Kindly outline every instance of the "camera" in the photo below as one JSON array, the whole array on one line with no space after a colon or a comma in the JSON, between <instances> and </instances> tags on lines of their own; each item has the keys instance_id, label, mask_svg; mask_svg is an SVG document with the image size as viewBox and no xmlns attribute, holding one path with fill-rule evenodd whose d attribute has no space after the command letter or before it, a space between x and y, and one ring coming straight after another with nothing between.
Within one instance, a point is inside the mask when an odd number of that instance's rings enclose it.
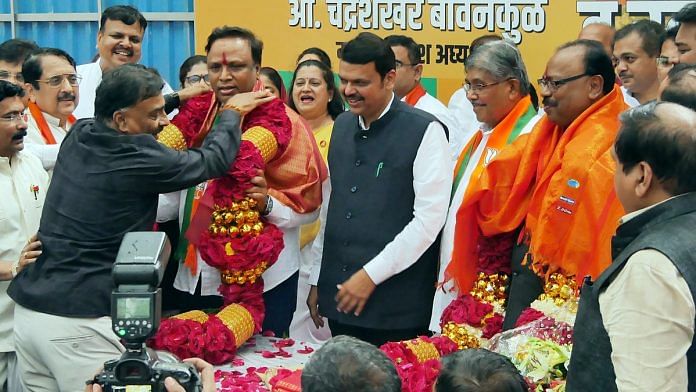
<instances>
[{"instance_id":1,"label":"camera","mask_svg":"<svg viewBox=\"0 0 696 392\"><path fill-rule=\"evenodd\" d=\"M202 391L202 384L197 370L190 364L174 361L166 361L159 358L156 352L146 347L145 342L158 328L161 316L161 291L158 287L171 251L171 247L165 234L158 232L130 232L125 235L120 246L112 272L115 289L112 293L112 328L116 335L121 338L126 350L119 359L111 360L104 363L104 370L94 378L93 382L101 385L104 391L165 391L164 381L168 376L178 381L187 391L196 392Z\"/></svg>"}]
</instances>

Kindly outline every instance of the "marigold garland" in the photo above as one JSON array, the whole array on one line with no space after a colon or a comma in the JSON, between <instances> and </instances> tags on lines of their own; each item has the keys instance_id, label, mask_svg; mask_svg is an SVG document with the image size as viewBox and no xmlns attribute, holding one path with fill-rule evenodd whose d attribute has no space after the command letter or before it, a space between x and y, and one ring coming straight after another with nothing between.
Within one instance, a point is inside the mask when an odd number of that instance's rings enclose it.
<instances>
[{"instance_id":1,"label":"marigold garland","mask_svg":"<svg viewBox=\"0 0 696 392\"><path fill-rule=\"evenodd\" d=\"M250 180L277 154L283 152L290 140L292 129L283 104L279 99L258 107L244 117L242 128L242 139L236 160L224 176L211 182L206 191L214 203L208 230L202 233L198 250L202 259L210 265L220 270L222 283L218 290L223 297L225 307L214 316L198 311L189 312L163 320L157 333L150 343L154 348L170 351L181 357L200 357L215 365L227 363L233 359L237 349L255 333L260 332L265 314L262 274L275 263L283 247L283 234L276 226L264 221L256 209L256 202L245 196L245 190L251 186ZM207 96L187 101L177 117L184 117L177 127L190 146L205 119L206 110L204 102L211 103L211 96ZM167 140L179 142L179 138L168 134Z\"/></svg>"},{"instance_id":2,"label":"marigold garland","mask_svg":"<svg viewBox=\"0 0 696 392\"><path fill-rule=\"evenodd\" d=\"M515 238L513 232L490 237L482 237L478 245L479 258L477 268L477 279L469 293L462 295L451 302L443 312L440 324L443 335L448 337L458 345L459 349L476 348L485 345L485 341L501 331L504 313L503 309L506 299L506 292L509 281L510 267L510 255Z\"/></svg>"},{"instance_id":3,"label":"marigold garland","mask_svg":"<svg viewBox=\"0 0 696 392\"><path fill-rule=\"evenodd\" d=\"M401 379L403 392L418 392L431 390L440 372L440 358L457 351L458 347L453 341L444 336L430 338L422 336L415 339L397 342L390 342L379 347L394 363Z\"/></svg>"}]
</instances>

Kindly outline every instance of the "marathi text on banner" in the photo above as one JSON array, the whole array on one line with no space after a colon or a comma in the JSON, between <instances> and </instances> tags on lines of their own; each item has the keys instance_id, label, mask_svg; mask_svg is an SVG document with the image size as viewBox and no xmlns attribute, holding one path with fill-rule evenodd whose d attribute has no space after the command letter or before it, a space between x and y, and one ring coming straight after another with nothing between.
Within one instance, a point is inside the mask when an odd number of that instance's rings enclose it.
<instances>
[{"instance_id":1,"label":"marathi text on banner","mask_svg":"<svg viewBox=\"0 0 696 392\"><path fill-rule=\"evenodd\" d=\"M429 21L431 27L443 31L468 30L477 29L492 32L498 29L509 39L519 45L522 39L522 32L531 33L539 33L545 31L546 21L546 11L544 7L549 5L549 0L324 0L327 8L329 25L346 32L358 29L419 31L423 29L424 8L430 5L430 13L424 20ZM314 20L317 0L289 0L290 8L289 26L312 29L321 27L321 22Z\"/></svg>"}]
</instances>

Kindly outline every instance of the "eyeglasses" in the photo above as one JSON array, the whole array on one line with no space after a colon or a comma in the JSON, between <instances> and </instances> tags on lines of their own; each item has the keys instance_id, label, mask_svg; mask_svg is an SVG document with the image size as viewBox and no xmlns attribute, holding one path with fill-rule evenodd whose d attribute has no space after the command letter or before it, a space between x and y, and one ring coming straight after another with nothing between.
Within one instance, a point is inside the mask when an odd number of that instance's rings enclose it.
<instances>
[{"instance_id":1,"label":"eyeglasses","mask_svg":"<svg viewBox=\"0 0 696 392\"><path fill-rule=\"evenodd\" d=\"M672 66L678 63L678 61L673 61L670 57L666 56L658 56L656 59L657 66L665 67L670 66Z\"/></svg>"},{"instance_id":2,"label":"eyeglasses","mask_svg":"<svg viewBox=\"0 0 696 392\"><path fill-rule=\"evenodd\" d=\"M205 75L201 74L202 75L192 75L185 78L185 81L190 84L194 84L198 83L202 81L207 84L209 84L209 76L210 75L206 74Z\"/></svg>"},{"instance_id":3,"label":"eyeglasses","mask_svg":"<svg viewBox=\"0 0 696 392\"><path fill-rule=\"evenodd\" d=\"M543 77L537 80L538 83L541 88L545 88L551 91L555 91L562 86L570 82L581 78L587 76L592 76L585 72L585 73L558 80L553 80L547 77Z\"/></svg>"},{"instance_id":4,"label":"eyeglasses","mask_svg":"<svg viewBox=\"0 0 696 392\"><path fill-rule=\"evenodd\" d=\"M20 83L24 83L24 78L21 72L17 73L12 73L4 70L0 70L0 80L5 80L10 81L8 80L13 79Z\"/></svg>"},{"instance_id":5,"label":"eyeglasses","mask_svg":"<svg viewBox=\"0 0 696 392\"><path fill-rule=\"evenodd\" d=\"M464 90L468 93L469 92L478 93L487 88L490 87L500 84L509 80L514 79L512 78L507 78L507 79L492 83L485 84L481 83L472 84L467 82L463 86Z\"/></svg>"},{"instance_id":6,"label":"eyeglasses","mask_svg":"<svg viewBox=\"0 0 696 392\"><path fill-rule=\"evenodd\" d=\"M405 63L398 60L395 60L395 64L397 69L407 66L416 66L420 64L417 64Z\"/></svg>"},{"instance_id":7,"label":"eyeglasses","mask_svg":"<svg viewBox=\"0 0 696 392\"><path fill-rule=\"evenodd\" d=\"M27 113L23 112L18 112L20 113L14 112L16 113L12 113L2 116L0 116L0 121L8 123L18 123L20 119L24 122L26 123L28 119Z\"/></svg>"},{"instance_id":8,"label":"eyeglasses","mask_svg":"<svg viewBox=\"0 0 696 392\"><path fill-rule=\"evenodd\" d=\"M63 84L63 80L67 79L68 83L72 86L78 86L81 80L81 76L74 74L63 74L61 75L56 75L44 80L37 80L37 82L45 83L52 87L58 87Z\"/></svg>"}]
</instances>

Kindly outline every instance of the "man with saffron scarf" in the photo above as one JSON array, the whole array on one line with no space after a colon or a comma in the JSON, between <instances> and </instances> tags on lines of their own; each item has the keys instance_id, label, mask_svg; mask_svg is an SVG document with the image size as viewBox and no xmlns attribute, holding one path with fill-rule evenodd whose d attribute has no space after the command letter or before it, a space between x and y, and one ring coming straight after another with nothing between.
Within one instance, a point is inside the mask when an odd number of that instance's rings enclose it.
<instances>
[{"instance_id":1,"label":"man with saffron scarf","mask_svg":"<svg viewBox=\"0 0 696 392\"><path fill-rule=\"evenodd\" d=\"M27 121L28 125L27 134L27 150L41 159L44 168L51 173L56 162L60 145L75 120L73 113L79 101L79 76L77 76L75 62L69 54L60 49L48 48L42 48L34 51L28 56L23 65L22 71L25 81L25 87L29 97L28 107L30 114Z\"/></svg>"},{"instance_id":2,"label":"man with saffron scarf","mask_svg":"<svg viewBox=\"0 0 696 392\"><path fill-rule=\"evenodd\" d=\"M492 41L482 46L469 56L465 64L466 77L464 87L478 120L483 126L474 135L459 155L454 174L454 181L448 217L443 230L440 251L439 284L434 299L430 330L436 332L440 332L440 319L444 309L457 295L452 281L444 282L446 269L450 262L454 245L455 228L457 224L456 214L460 205L485 168L505 146L511 143L519 136L529 133L540 118L530 98L530 84L525 65L518 50L512 45L504 41Z\"/></svg>"},{"instance_id":3,"label":"man with saffron scarf","mask_svg":"<svg viewBox=\"0 0 696 392\"><path fill-rule=\"evenodd\" d=\"M539 81L542 92L545 115L528 135L519 138L496 157L470 191L458 212L452 261L447 270L462 294L470 291L475 280L480 256L495 257L488 248L498 246L491 238L521 231L512 252L512 269L504 328L512 327L522 310L542 293L545 278L557 273L580 280L585 275L597 276L611 262L609 242L623 211L612 188L614 167L610 151L619 126L618 117L627 107L615 82L615 75L610 58L598 42L586 40L576 40L561 46L548 62L545 74Z\"/></svg>"},{"instance_id":4,"label":"man with saffron scarf","mask_svg":"<svg viewBox=\"0 0 696 392\"><path fill-rule=\"evenodd\" d=\"M256 198L259 204L259 211L283 231L284 247L276 263L263 273L266 311L263 329L272 331L279 335L287 334L296 304L300 251L299 246L299 230L301 225L314 221L318 215L318 208L321 204L322 182L328 174L312 135L298 114L285 106L287 116L292 125L292 136L287 148L267 162L263 178L259 177L252 181L256 185L247 191L250 197ZM193 135L191 145L195 145L208 133L216 116L220 102L239 93L263 90L263 85L258 81L263 44L252 32L242 28L225 26L214 30L208 38L206 49L210 81L214 94L214 100L200 131ZM204 199L207 182L188 190L181 202L167 203L175 206L181 220L182 233L176 255L185 262L178 270L174 285L187 299L182 305L182 310L216 308L224 303L218 291L221 281L220 271L208 265L202 260L195 243L202 229L207 230L209 214L198 208L198 201ZM173 219L159 215L158 220Z\"/></svg>"}]
</instances>

